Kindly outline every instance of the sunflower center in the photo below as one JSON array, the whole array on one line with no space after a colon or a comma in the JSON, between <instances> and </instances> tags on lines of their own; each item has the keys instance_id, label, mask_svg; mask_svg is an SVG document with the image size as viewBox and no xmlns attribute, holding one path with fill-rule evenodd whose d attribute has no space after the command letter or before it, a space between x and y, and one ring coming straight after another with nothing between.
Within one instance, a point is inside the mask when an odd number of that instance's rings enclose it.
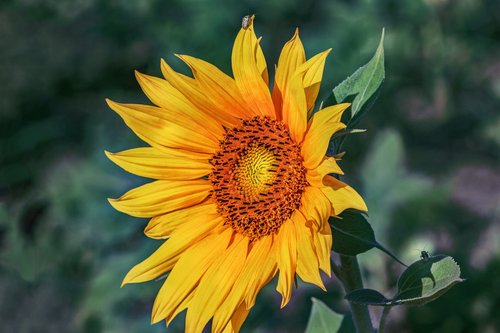
<instances>
[{"instance_id":1,"label":"sunflower center","mask_svg":"<svg viewBox=\"0 0 500 333\"><path fill-rule=\"evenodd\" d=\"M282 122L266 117L256 117L249 120L243 120L241 126L226 130L225 136L221 143L218 151L213 157L211 161L213 168L209 178L213 185L212 197L225 220L225 224L229 225L237 232L254 240L278 231L281 225L299 208L303 191L308 184L306 178L306 172L300 152L300 147L292 140L286 127Z\"/></svg>"},{"instance_id":2,"label":"sunflower center","mask_svg":"<svg viewBox=\"0 0 500 333\"><path fill-rule=\"evenodd\" d=\"M258 200L260 194L265 193L269 190L276 177L276 158L273 152L264 147L259 145L258 142L254 142L250 146L247 151L242 153L234 169L235 171L235 179L245 196L251 200Z\"/></svg>"}]
</instances>

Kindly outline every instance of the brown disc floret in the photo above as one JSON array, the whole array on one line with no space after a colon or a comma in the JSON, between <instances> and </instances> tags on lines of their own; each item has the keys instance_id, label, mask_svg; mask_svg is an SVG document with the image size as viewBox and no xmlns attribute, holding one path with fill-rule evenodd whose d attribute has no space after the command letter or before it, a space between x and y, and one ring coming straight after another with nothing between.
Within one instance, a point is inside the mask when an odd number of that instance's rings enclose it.
<instances>
[{"instance_id":1,"label":"brown disc floret","mask_svg":"<svg viewBox=\"0 0 500 333\"><path fill-rule=\"evenodd\" d=\"M299 208L303 191L308 184L306 178L306 171L300 151L300 147L292 140L286 127L282 122L266 117L256 117L249 120L243 120L241 126L226 130L225 136L221 143L218 151L211 160L213 168L209 178L213 185L212 197L225 220L225 224L229 225L237 232L254 240L278 231L281 225Z\"/></svg>"}]
</instances>

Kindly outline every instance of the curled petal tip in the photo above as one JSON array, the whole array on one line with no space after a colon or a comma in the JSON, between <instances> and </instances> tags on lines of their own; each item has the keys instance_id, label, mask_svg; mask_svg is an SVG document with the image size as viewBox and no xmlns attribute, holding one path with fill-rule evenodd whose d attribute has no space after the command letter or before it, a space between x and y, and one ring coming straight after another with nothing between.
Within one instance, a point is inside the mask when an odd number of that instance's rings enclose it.
<instances>
[{"instance_id":1,"label":"curled petal tip","mask_svg":"<svg viewBox=\"0 0 500 333\"><path fill-rule=\"evenodd\" d=\"M134 74L136 78L136 79L139 83L145 80L146 79L147 79L146 75L142 73L137 70L134 70Z\"/></svg>"},{"instance_id":2,"label":"curled petal tip","mask_svg":"<svg viewBox=\"0 0 500 333\"><path fill-rule=\"evenodd\" d=\"M186 55L182 54L175 53L174 55L178 58L182 60L182 61L186 61L184 60L186 57Z\"/></svg>"},{"instance_id":3,"label":"curled petal tip","mask_svg":"<svg viewBox=\"0 0 500 333\"><path fill-rule=\"evenodd\" d=\"M112 198L107 198L108 203L112 206L115 207L117 202L120 200Z\"/></svg>"},{"instance_id":4,"label":"curled petal tip","mask_svg":"<svg viewBox=\"0 0 500 333\"><path fill-rule=\"evenodd\" d=\"M159 318L158 314L155 312L154 312L151 317L151 324L155 324L159 322L165 318Z\"/></svg>"}]
</instances>

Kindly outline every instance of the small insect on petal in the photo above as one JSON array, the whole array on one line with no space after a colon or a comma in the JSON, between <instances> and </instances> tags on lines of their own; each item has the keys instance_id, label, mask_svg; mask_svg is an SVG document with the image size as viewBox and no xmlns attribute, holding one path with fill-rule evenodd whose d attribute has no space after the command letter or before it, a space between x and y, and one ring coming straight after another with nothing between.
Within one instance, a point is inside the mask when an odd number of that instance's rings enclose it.
<instances>
[{"instance_id":1,"label":"small insect on petal","mask_svg":"<svg viewBox=\"0 0 500 333\"><path fill-rule=\"evenodd\" d=\"M253 17L252 15L247 15L243 17L242 22L242 27L243 29L247 29L249 26Z\"/></svg>"}]
</instances>

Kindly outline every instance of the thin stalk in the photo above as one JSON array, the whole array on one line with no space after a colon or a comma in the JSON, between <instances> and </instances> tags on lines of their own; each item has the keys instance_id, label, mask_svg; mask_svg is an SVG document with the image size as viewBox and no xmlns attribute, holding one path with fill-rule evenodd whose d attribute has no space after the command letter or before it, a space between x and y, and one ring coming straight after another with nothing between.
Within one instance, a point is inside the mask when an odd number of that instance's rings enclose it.
<instances>
[{"instance_id":1,"label":"thin stalk","mask_svg":"<svg viewBox=\"0 0 500 333\"><path fill-rule=\"evenodd\" d=\"M387 322L388 315L389 313L392 308L391 306L385 306L381 316L379 326L378 333L382 333L385 331L385 327Z\"/></svg>"},{"instance_id":2,"label":"thin stalk","mask_svg":"<svg viewBox=\"0 0 500 333\"><path fill-rule=\"evenodd\" d=\"M341 281L344 287L346 294L354 290L363 288L363 283L361 274L357 259L355 256L340 255L341 271L342 278ZM373 333L373 329L369 312L366 305L357 304L349 302L353 319L357 333Z\"/></svg>"},{"instance_id":3,"label":"thin stalk","mask_svg":"<svg viewBox=\"0 0 500 333\"><path fill-rule=\"evenodd\" d=\"M340 139L338 146L336 149L337 154L338 153L342 152L342 148L345 141L347 137L348 136L341 136Z\"/></svg>"},{"instance_id":4,"label":"thin stalk","mask_svg":"<svg viewBox=\"0 0 500 333\"><path fill-rule=\"evenodd\" d=\"M342 280L341 269L340 265L337 264L333 259L333 250L331 253L331 261L330 259L331 264L331 268L335 276L340 280Z\"/></svg>"}]
</instances>

